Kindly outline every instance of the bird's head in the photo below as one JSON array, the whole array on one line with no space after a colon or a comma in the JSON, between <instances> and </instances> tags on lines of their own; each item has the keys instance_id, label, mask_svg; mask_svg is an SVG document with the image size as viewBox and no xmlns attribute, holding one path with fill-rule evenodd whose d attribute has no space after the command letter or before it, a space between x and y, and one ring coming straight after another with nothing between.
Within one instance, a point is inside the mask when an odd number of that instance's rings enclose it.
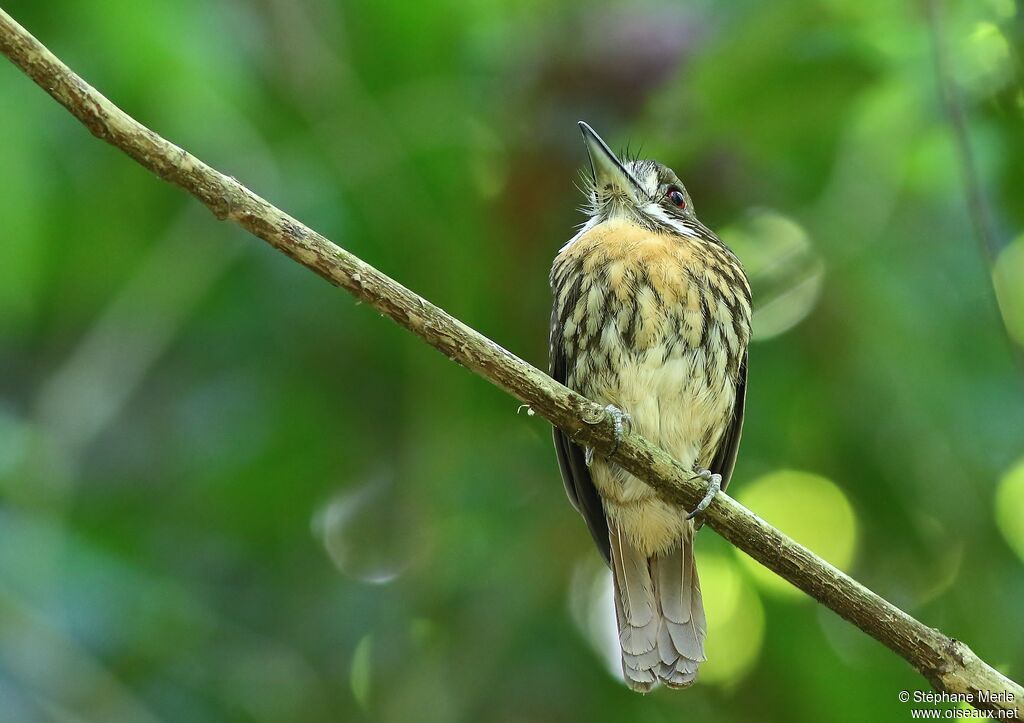
<instances>
[{"instance_id":1,"label":"bird's head","mask_svg":"<svg viewBox=\"0 0 1024 723\"><path fill-rule=\"evenodd\" d=\"M588 205L585 210L590 217L591 224L615 218L625 219L650 228L689 236L701 235L702 225L697 221L689 194L675 173L665 165L652 160L620 160L603 140L587 123L580 121L579 125L582 131L590 159L591 173L587 180Z\"/></svg>"}]
</instances>

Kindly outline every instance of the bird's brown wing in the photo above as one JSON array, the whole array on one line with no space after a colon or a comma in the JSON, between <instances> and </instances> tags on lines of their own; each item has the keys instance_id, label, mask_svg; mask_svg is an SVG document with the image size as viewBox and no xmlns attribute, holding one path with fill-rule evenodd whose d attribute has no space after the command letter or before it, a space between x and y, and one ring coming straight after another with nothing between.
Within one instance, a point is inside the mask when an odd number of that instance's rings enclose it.
<instances>
[{"instance_id":1,"label":"bird's brown wing","mask_svg":"<svg viewBox=\"0 0 1024 723\"><path fill-rule=\"evenodd\" d=\"M747 374L747 353L745 352L741 361L736 390L736 395L731 420L721 441L715 456L710 466L710 471L721 475L722 479L721 487L723 491L727 488L734 468L740 442L744 416Z\"/></svg>"},{"instance_id":2,"label":"bird's brown wing","mask_svg":"<svg viewBox=\"0 0 1024 723\"><path fill-rule=\"evenodd\" d=\"M607 564L610 560L610 555L608 527L601 500L592 481L589 469L586 464L584 450L559 429L553 427L553 438L562 478L567 494L574 507L583 517L594 540ZM557 318L553 314L552 321L552 335L550 368L551 376L557 381L565 385L567 378L567 362L561 341Z\"/></svg>"}]
</instances>

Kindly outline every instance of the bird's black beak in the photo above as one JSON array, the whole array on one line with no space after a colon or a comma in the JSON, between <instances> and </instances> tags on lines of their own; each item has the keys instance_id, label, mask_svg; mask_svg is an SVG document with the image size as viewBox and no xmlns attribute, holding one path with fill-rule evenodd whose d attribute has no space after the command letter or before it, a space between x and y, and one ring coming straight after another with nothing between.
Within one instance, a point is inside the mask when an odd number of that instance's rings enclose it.
<instances>
[{"instance_id":1,"label":"bird's black beak","mask_svg":"<svg viewBox=\"0 0 1024 723\"><path fill-rule=\"evenodd\" d=\"M641 187L603 140L585 121L579 123L589 155L595 188L598 195L622 195L635 203L639 202L642 191Z\"/></svg>"}]
</instances>

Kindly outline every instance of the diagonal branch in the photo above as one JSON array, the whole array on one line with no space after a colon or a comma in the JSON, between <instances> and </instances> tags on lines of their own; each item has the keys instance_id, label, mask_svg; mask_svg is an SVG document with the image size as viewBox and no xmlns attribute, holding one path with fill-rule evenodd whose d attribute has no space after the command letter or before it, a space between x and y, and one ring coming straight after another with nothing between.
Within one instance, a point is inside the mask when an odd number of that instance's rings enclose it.
<instances>
[{"instance_id":1,"label":"diagonal branch","mask_svg":"<svg viewBox=\"0 0 1024 723\"><path fill-rule=\"evenodd\" d=\"M132 119L73 72L9 16L0 9L0 51L98 136L128 154L144 167L196 197L220 219L230 220L387 316L457 362L519 399L581 443L593 447L642 479L668 501L691 508L702 498L705 489L668 454L639 435L629 433L613 453L613 422L601 406L577 394L269 203L230 177L219 172ZM705 513L706 524L742 550L909 661L934 687L984 709L1012 711L1019 718L1024 710L1024 688L993 669L963 644L921 623L780 532L727 495L719 494Z\"/></svg>"}]
</instances>

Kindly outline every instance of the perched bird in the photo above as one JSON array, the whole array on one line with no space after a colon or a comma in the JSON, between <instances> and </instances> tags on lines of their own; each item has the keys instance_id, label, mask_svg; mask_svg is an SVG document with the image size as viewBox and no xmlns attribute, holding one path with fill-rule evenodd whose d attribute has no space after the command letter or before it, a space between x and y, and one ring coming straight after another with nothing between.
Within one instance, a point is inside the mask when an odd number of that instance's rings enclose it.
<instances>
[{"instance_id":1,"label":"perched bird","mask_svg":"<svg viewBox=\"0 0 1024 723\"><path fill-rule=\"evenodd\" d=\"M626 424L673 455L687 469L709 482L708 494L692 513L660 499L653 489L612 462L580 446L556 427L554 439L562 477L570 500L583 517L612 574L624 679L632 689L646 693L659 682L674 688L692 684L705 654L706 619L693 551L695 518L728 483L735 463L743 419L751 313L751 288L737 257L695 215L690 197L673 170L651 160L619 160L588 124L580 122L593 171L588 180L588 220L556 256L550 278L554 298L550 338L551 375L593 401L608 405L619 435Z\"/></svg>"}]
</instances>

